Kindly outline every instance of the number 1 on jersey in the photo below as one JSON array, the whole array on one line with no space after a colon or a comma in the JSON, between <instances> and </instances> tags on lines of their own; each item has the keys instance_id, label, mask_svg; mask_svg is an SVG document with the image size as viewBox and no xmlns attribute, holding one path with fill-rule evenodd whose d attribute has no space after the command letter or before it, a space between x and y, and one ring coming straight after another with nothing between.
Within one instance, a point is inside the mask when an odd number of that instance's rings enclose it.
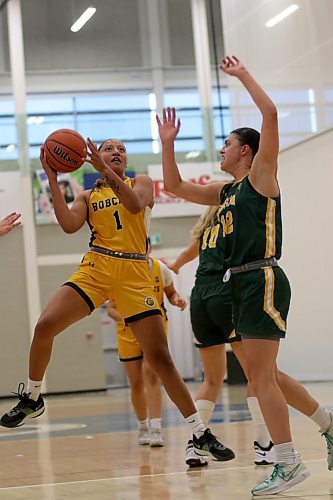
<instances>
[{"instance_id":1,"label":"number 1 on jersey","mask_svg":"<svg viewBox=\"0 0 333 500\"><path fill-rule=\"evenodd\" d=\"M116 229L119 230L123 229L123 227L121 223L118 210L117 210L115 211L114 211L113 215L115 219L116 223Z\"/></svg>"}]
</instances>

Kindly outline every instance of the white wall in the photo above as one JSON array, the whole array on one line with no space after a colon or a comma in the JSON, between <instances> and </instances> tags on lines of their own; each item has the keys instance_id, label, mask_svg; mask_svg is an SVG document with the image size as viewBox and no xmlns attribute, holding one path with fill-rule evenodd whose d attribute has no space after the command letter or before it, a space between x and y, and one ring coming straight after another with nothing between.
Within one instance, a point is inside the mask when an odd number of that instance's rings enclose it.
<instances>
[{"instance_id":1,"label":"white wall","mask_svg":"<svg viewBox=\"0 0 333 500\"><path fill-rule=\"evenodd\" d=\"M188 301L188 305L184 312L169 304L167 300L164 301L168 311L169 325L169 348L176 366L183 378L187 379L196 377L196 371L194 351L196 348L193 343L193 335L190 318L190 297L191 291L194 285L194 278L195 272L198 266L198 258L183 267L180 271L178 276L174 274L173 279L176 290Z\"/></svg>"},{"instance_id":2,"label":"white wall","mask_svg":"<svg viewBox=\"0 0 333 500\"><path fill-rule=\"evenodd\" d=\"M333 4L331 0L300 0L293 2L287 0L220 0L221 6L226 54L237 54L255 74L259 80L266 88L268 84L287 86L298 85L316 86L318 82L331 85L333 76L332 55L332 48L333 44L331 19L333 14ZM266 22L289 6L292 2L299 6L298 10L270 29L265 26Z\"/></svg>"},{"instance_id":3,"label":"white wall","mask_svg":"<svg viewBox=\"0 0 333 500\"><path fill-rule=\"evenodd\" d=\"M332 264L333 246L333 129L302 143L281 153L279 163L279 178L282 194L284 236L282 265L292 284L292 302L286 342L282 341L279 363L281 369L301 380L333 380L332 348L333 344L332 308L333 292L333 269Z\"/></svg>"}]
</instances>

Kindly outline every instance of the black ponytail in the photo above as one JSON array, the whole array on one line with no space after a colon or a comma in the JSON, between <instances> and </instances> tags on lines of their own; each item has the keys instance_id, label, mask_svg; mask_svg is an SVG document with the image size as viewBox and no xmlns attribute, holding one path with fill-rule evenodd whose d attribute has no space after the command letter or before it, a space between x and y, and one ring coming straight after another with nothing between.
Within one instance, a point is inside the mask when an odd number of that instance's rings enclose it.
<instances>
[{"instance_id":1,"label":"black ponytail","mask_svg":"<svg viewBox=\"0 0 333 500\"><path fill-rule=\"evenodd\" d=\"M259 148L260 137L260 133L256 130L252 128L243 127L234 130L230 133L237 135L237 137L241 145L241 146L248 145L252 151L253 157L255 156Z\"/></svg>"}]
</instances>

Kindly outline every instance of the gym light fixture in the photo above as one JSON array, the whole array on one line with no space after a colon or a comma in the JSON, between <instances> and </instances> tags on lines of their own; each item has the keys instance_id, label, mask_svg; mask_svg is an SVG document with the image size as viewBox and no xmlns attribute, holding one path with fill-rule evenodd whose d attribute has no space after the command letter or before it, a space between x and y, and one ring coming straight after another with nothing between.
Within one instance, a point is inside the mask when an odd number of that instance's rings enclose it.
<instances>
[{"instance_id":1,"label":"gym light fixture","mask_svg":"<svg viewBox=\"0 0 333 500\"><path fill-rule=\"evenodd\" d=\"M74 32L78 32L86 23L95 13L97 8L93 7L88 7L82 14L75 22L71 27L71 31Z\"/></svg>"},{"instance_id":2,"label":"gym light fixture","mask_svg":"<svg viewBox=\"0 0 333 500\"><path fill-rule=\"evenodd\" d=\"M274 26L293 13L300 8L297 4L293 4L275 16L265 23L266 27L270 28Z\"/></svg>"}]
</instances>

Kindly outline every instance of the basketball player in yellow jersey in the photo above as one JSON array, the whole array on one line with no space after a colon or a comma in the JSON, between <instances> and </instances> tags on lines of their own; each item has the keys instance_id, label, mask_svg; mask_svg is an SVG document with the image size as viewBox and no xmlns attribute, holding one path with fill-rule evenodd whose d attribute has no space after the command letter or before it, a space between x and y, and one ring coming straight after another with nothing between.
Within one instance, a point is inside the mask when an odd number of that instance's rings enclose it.
<instances>
[{"instance_id":1,"label":"basketball player in yellow jersey","mask_svg":"<svg viewBox=\"0 0 333 500\"><path fill-rule=\"evenodd\" d=\"M140 345L130 328L124 322L113 302L109 300L107 311L109 316L115 320L118 346L119 360L123 362L130 385L132 404L137 418L139 431L139 444L153 447L164 446L164 441L161 429L162 397L160 381L157 375L151 368L145 359ZM151 282L158 305L161 311L166 335L168 328L168 322L167 313L164 304L164 295L171 304L184 310L187 305L186 301L180 297L174 286L171 272L163 262L150 257L151 245L148 237L148 249L147 253Z\"/></svg>"},{"instance_id":2,"label":"basketball player in yellow jersey","mask_svg":"<svg viewBox=\"0 0 333 500\"><path fill-rule=\"evenodd\" d=\"M150 365L158 374L168 394L192 428L194 444L199 454L210 454L220 460L230 459L226 454L230 451L221 444L202 423L187 388L175 367L169 352L160 311L152 290L146 257L149 216L153 203L153 182L147 175L140 175L132 182L125 174L127 162L126 148L122 142L115 140L106 140L99 149L88 139L90 154L87 160L103 177L95 189L83 191L76 197L71 208L67 206L57 181L57 174L48 166L42 146L40 160L48 178L56 218L65 233L75 233L87 221L91 229L90 251L86 254L77 270L48 302L37 323L30 351L28 388L21 383L18 390L19 403L0 418L0 425L7 427L22 426L28 419L37 417L44 412L44 403L41 393L41 384L51 356L54 338L66 328L85 317L109 299L113 300L122 317L130 326L141 346Z\"/></svg>"}]
</instances>

